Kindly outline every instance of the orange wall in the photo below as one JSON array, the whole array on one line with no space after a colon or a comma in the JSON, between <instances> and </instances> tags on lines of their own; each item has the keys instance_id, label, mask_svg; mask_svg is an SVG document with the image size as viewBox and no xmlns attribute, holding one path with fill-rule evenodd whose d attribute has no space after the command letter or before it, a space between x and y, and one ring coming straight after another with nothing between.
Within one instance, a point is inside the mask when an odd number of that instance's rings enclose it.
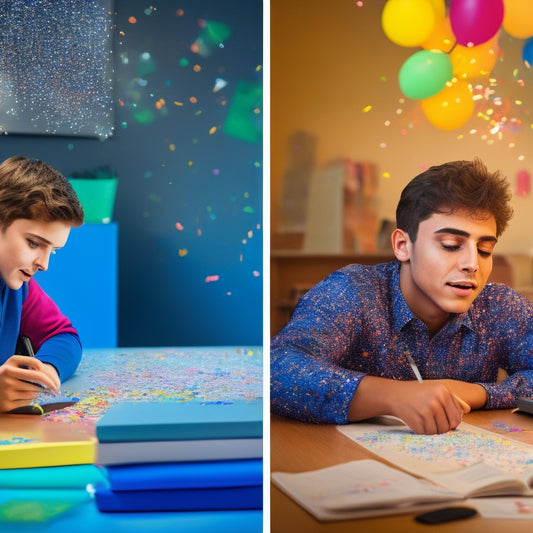
<instances>
[{"instance_id":1,"label":"orange wall","mask_svg":"<svg viewBox=\"0 0 533 533\"><path fill-rule=\"evenodd\" d=\"M450 132L437 129L424 117L420 103L403 97L398 84L398 72L403 62L420 48L399 47L387 39L381 27L381 14L385 0L365 0L362 8L354 0L271 0L270 26L271 30L271 225L273 232L279 228L279 208L283 177L290 159L288 143L291 135L300 129L317 137L316 166L320 167L329 161L341 157L375 162L379 176L379 213L382 218L394 218L394 210L401 190L409 180L426 167L451 160L481 157L491 169L501 169L514 185L518 171L527 170L533 175L532 85L533 71L526 68L520 58L524 41L511 38L501 30L500 43L503 54L492 74L497 81L493 89L508 104L508 117L520 118L523 122L519 132L505 131L500 138L490 132L490 123L476 113L490 107L487 102L477 103L474 115L464 127ZM498 246L499 253L533 253L533 236L530 219L533 197L514 198L515 217ZM518 79L524 79L524 87L519 84ZM522 105L515 104L515 100L522 100Z\"/></svg>"}]
</instances>

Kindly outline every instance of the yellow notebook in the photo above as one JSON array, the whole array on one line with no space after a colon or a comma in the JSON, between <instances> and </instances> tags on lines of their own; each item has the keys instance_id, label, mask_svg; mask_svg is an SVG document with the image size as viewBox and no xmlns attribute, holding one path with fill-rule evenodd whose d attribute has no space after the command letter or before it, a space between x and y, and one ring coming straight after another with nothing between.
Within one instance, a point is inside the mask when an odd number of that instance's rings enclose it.
<instances>
[{"instance_id":1,"label":"yellow notebook","mask_svg":"<svg viewBox=\"0 0 533 533\"><path fill-rule=\"evenodd\" d=\"M73 423L67 423L46 421L42 417L23 415L2 415L0 419L0 469L28 468L69 465L92 464L95 460L97 440L93 429Z\"/></svg>"}]
</instances>

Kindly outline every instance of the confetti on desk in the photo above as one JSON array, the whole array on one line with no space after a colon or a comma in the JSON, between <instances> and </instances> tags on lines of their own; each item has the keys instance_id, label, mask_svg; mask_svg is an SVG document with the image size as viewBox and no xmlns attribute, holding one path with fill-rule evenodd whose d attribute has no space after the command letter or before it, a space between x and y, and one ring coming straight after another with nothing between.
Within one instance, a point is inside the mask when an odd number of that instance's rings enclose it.
<instances>
[{"instance_id":1,"label":"confetti on desk","mask_svg":"<svg viewBox=\"0 0 533 533\"><path fill-rule=\"evenodd\" d=\"M62 396L77 396L80 400L75 406L44 415L49 419L67 422L87 421L92 423L101 417L111 406L120 401L133 401L138 400L183 401L198 400L210 402L229 401L262 397L262 349L255 347L227 347L205 348L192 347L188 348L119 348L99 350L93 349L84 351L81 363L74 377L62 385Z\"/></svg>"},{"instance_id":2,"label":"confetti on desk","mask_svg":"<svg viewBox=\"0 0 533 533\"><path fill-rule=\"evenodd\" d=\"M405 425L381 426L377 424L352 424L345 426L338 426L339 430L358 444L379 456L405 469L420 475L450 471L481 462L510 474L519 475L533 468L533 446L506 438L502 436L462 422L458 429L443 434L431 435L418 435Z\"/></svg>"}]
</instances>

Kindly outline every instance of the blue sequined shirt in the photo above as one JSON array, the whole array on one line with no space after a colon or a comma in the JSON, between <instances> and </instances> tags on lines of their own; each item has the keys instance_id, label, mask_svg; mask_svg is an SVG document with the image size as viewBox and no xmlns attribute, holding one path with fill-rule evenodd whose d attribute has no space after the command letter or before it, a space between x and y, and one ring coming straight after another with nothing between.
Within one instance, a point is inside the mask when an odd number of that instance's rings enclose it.
<instances>
[{"instance_id":1,"label":"blue sequined shirt","mask_svg":"<svg viewBox=\"0 0 533 533\"><path fill-rule=\"evenodd\" d=\"M415 317L403 298L399 284L400 262L395 261L373 266L350 265L331 274L302 297L286 327L271 340L271 406L274 413L310 422L347 423L349 404L361 379L367 374L400 380L414 380L412 370L405 356L406 351L412 355L424 379L454 379L481 384L487 391L486 409L515 407L519 396L533 396L533 307L528 299L504 284L487 284L466 313L451 315L444 327L431 339L426 325ZM497 383L498 367L505 369L510 376L502 382Z\"/></svg>"}]
</instances>

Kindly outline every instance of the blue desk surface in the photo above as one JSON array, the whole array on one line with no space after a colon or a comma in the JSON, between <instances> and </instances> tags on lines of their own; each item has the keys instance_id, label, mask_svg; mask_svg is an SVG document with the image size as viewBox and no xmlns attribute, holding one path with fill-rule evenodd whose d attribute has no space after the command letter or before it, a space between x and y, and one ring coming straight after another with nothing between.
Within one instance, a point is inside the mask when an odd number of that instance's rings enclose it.
<instances>
[{"instance_id":1,"label":"blue desk surface","mask_svg":"<svg viewBox=\"0 0 533 533\"><path fill-rule=\"evenodd\" d=\"M237 399L263 397L263 373L262 348L254 346L240 347L118 348L85 350L81 364L75 375L62 385L62 395L79 397L80 401L73 407L39 417L38 424L54 425L60 423L63 430L71 424L74 431L85 431L94 434L96 421L115 403L128 400L186 401L196 399L207 401L231 401ZM0 529L3 533L20 532L59 533L76 531L78 533L104 531L123 532L170 531L199 532L225 531L253 533L262 531L262 511L189 512L173 513L100 513L89 493L84 490L55 491L29 490L4 490L0 488ZM34 515L33 521L13 521L13 517L21 514ZM56 501L57 514L49 511Z\"/></svg>"}]
</instances>

